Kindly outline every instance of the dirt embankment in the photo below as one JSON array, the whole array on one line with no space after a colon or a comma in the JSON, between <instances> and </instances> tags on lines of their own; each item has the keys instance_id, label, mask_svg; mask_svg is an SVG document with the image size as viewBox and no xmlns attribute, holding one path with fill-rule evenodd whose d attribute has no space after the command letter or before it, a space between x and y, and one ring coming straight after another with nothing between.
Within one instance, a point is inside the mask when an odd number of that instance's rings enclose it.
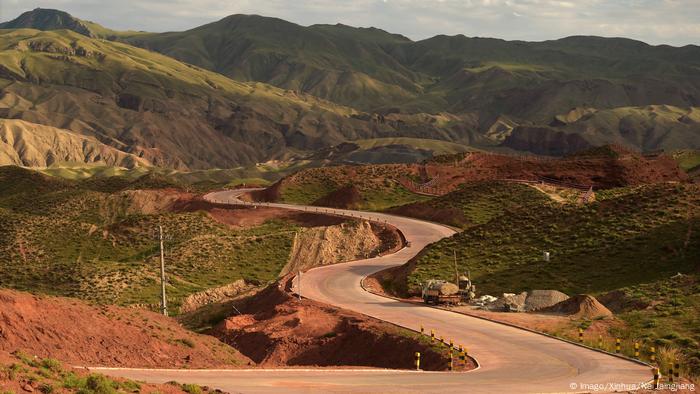
<instances>
[{"instance_id":1,"label":"dirt embankment","mask_svg":"<svg viewBox=\"0 0 700 394\"><path fill-rule=\"evenodd\" d=\"M429 178L437 180L433 186L443 189L451 189L462 183L469 181L512 179L538 180L543 178L583 186L593 186L596 190L624 186L631 186L650 183L674 181L687 181L688 177L670 156L662 155L650 157L630 152L621 152L613 155L600 155L574 156L562 158L544 158L533 156L517 156L482 153L469 153L465 157L450 163L431 162L424 167Z\"/></svg>"},{"instance_id":2,"label":"dirt embankment","mask_svg":"<svg viewBox=\"0 0 700 394\"><path fill-rule=\"evenodd\" d=\"M356 259L373 257L396 250L401 247L402 241L399 233L395 228L362 221L355 220L333 226L317 227L309 228L299 232L295 237L294 243L288 264L283 268L280 275L285 275L291 272L304 271L314 267L356 260Z\"/></svg>"},{"instance_id":3,"label":"dirt embankment","mask_svg":"<svg viewBox=\"0 0 700 394\"><path fill-rule=\"evenodd\" d=\"M409 369L413 368L413 356L416 351L422 352L422 367L428 370L445 370L450 360L446 348L437 348L418 341L411 332L366 316L306 299L300 300L289 295L281 285L273 285L255 296L240 303L238 308L243 314L229 317L213 330L213 335L237 348L244 354L263 366L360 366ZM281 282L288 286L289 276Z\"/></svg>"},{"instance_id":4,"label":"dirt embankment","mask_svg":"<svg viewBox=\"0 0 700 394\"><path fill-rule=\"evenodd\" d=\"M140 367L187 367L198 368L231 366L248 364L249 360L234 349L219 342L208 336L195 334L185 329L172 319L148 311L110 306L93 306L75 299L52 297L41 297L9 290L0 290L0 351L13 352L19 350L40 357L52 357L71 364L101 366Z\"/></svg>"}]
</instances>

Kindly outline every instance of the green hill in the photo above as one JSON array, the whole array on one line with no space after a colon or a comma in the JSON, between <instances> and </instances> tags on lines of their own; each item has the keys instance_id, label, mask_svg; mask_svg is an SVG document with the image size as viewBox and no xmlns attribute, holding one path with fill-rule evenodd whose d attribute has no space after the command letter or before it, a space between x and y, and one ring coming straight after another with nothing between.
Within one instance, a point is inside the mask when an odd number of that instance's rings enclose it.
<instances>
[{"instance_id":1,"label":"green hill","mask_svg":"<svg viewBox=\"0 0 700 394\"><path fill-rule=\"evenodd\" d=\"M226 285L240 279L259 284L274 280L287 261L297 226L291 222L272 220L261 225L242 229L235 229L215 221L204 212L174 211L163 209L144 210L139 201L159 201L159 196L178 195L172 188L179 185L151 173L131 179L120 176L73 181L46 176L34 171L12 166L0 166L0 173L0 266L0 286L35 292L75 297L101 303L156 305L160 289L157 259L158 247L153 234L158 225L162 225L172 237L167 248L168 267L170 278L168 289L175 311L185 296L211 288Z\"/></svg>"},{"instance_id":2,"label":"green hill","mask_svg":"<svg viewBox=\"0 0 700 394\"><path fill-rule=\"evenodd\" d=\"M650 283L677 273L695 272L700 256L700 245L694 231L700 224L697 214L700 204L698 185L661 183L630 188L611 189L597 192L597 201L585 205L557 203L536 198L527 203L508 204L501 207L506 213L493 216L484 223L468 227L465 231L431 245L410 264L407 282L408 289L415 289L418 283L434 277L449 279L454 276L453 253L455 249L463 270L469 269L482 294L496 294L534 289L551 288L570 293L599 293L622 287ZM459 200L466 211L486 198L474 200L468 198ZM541 261L543 251L549 251L552 257L550 262ZM456 192L456 196L469 196L463 192ZM518 193L518 201L528 194ZM503 197L508 201L514 197Z\"/></svg>"}]
</instances>

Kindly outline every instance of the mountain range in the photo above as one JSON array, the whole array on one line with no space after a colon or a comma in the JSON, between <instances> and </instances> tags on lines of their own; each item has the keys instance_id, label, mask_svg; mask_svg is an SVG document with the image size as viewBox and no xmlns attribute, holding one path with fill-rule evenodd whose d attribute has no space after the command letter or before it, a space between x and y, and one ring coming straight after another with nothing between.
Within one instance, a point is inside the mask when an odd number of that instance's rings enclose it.
<instances>
[{"instance_id":1,"label":"mountain range","mask_svg":"<svg viewBox=\"0 0 700 394\"><path fill-rule=\"evenodd\" d=\"M575 36L553 41L531 42L442 35L419 41L374 28L358 28L342 25L302 26L274 18L237 14L184 32L151 33L115 31L56 10L36 9L0 25L0 117L49 126L93 140L156 166L179 168L229 167L275 159L299 158L347 141L391 137L408 137L449 141L484 149L506 149L558 156L599 144L616 143L640 150L700 148L700 47L652 46L630 39ZM37 127L27 127L25 132L14 131L15 140L31 133ZM45 162L61 162L61 156ZM73 151L70 161L81 156ZM16 158L12 164L27 164Z\"/></svg>"}]
</instances>

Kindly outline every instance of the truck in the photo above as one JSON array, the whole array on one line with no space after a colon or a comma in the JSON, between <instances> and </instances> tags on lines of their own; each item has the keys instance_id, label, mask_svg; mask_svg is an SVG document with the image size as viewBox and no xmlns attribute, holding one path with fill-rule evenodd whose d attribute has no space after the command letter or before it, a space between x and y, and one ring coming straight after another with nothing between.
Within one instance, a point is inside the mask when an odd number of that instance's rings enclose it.
<instances>
[{"instance_id":1,"label":"truck","mask_svg":"<svg viewBox=\"0 0 700 394\"><path fill-rule=\"evenodd\" d=\"M431 279L422 287L422 295L423 301L427 304L459 304L461 300L461 297L458 286L452 283L442 280L437 280Z\"/></svg>"}]
</instances>

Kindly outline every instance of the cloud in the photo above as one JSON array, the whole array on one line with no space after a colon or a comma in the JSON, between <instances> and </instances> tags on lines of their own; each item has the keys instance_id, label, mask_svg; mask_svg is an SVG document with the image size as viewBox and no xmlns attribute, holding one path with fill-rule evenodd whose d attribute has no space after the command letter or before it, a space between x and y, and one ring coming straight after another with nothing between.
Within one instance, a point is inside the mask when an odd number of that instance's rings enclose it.
<instances>
[{"instance_id":1,"label":"cloud","mask_svg":"<svg viewBox=\"0 0 700 394\"><path fill-rule=\"evenodd\" d=\"M415 39L421 39L440 34L492 37L508 39L537 40L554 39L571 35L625 36L656 44L666 43L674 45L700 44L700 1L694 0L353 0L135 0L122 0L114 2L98 0L0 0L0 20L9 20L27 10L37 7L62 9L80 18L91 20L112 28L157 31L185 30L236 13L258 14L277 17L304 25L320 23L340 23L362 27L374 26Z\"/></svg>"}]
</instances>

